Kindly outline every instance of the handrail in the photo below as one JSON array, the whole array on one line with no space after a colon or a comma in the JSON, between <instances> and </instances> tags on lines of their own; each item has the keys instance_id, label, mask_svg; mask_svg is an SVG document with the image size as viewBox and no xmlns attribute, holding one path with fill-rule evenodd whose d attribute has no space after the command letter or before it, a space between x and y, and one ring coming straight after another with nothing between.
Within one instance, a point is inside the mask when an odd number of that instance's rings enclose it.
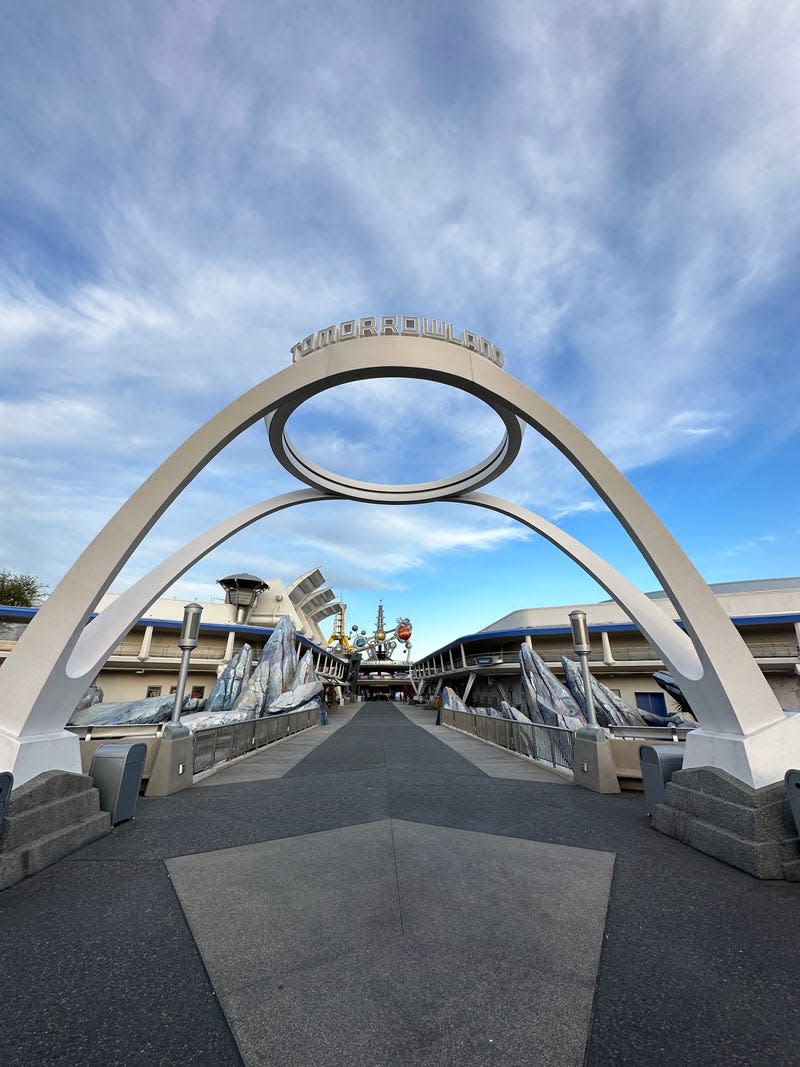
<instances>
[{"instance_id":1,"label":"handrail","mask_svg":"<svg viewBox=\"0 0 800 1067\"><path fill-rule=\"evenodd\" d=\"M649 726L637 726L619 725L607 726L603 728L614 737L647 740L670 740L674 742L684 741L694 727L680 727L669 725L655 727Z\"/></svg>"},{"instance_id":2,"label":"handrail","mask_svg":"<svg viewBox=\"0 0 800 1067\"><path fill-rule=\"evenodd\" d=\"M193 731L193 774L198 774L208 770L219 764L224 763L318 724L319 713L316 707L275 714L238 723L200 729Z\"/></svg>"},{"instance_id":3,"label":"handrail","mask_svg":"<svg viewBox=\"0 0 800 1067\"><path fill-rule=\"evenodd\" d=\"M534 723L529 724L512 720L442 707L440 720L442 725L459 730L523 756L549 763L554 766L572 771L574 759L574 732L568 728Z\"/></svg>"}]
</instances>

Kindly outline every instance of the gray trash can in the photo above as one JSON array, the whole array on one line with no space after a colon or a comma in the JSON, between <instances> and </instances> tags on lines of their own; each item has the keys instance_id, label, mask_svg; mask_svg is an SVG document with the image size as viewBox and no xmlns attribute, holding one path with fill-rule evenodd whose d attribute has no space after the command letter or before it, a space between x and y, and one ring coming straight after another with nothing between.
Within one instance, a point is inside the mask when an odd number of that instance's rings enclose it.
<instances>
[{"instance_id":1,"label":"gray trash can","mask_svg":"<svg viewBox=\"0 0 800 1067\"><path fill-rule=\"evenodd\" d=\"M6 771L0 773L0 828L1 828L5 811L13 786L13 773Z\"/></svg>"},{"instance_id":2,"label":"gray trash can","mask_svg":"<svg viewBox=\"0 0 800 1067\"><path fill-rule=\"evenodd\" d=\"M796 769L786 771L785 780L791 808L798 835L800 837L800 770Z\"/></svg>"},{"instance_id":3,"label":"gray trash can","mask_svg":"<svg viewBox=\"0 0 800 1067\"><path fill-rule=\"evenodd\" d=\"M674 744L641 745L639 749L639 757L648 815L652 815L656 805L663 802L665 798L665 787L675 771L679 770L682 766L684 755L684 747Z\"/></svg>"},{"instance_id":4,"label":"gray trash can","mask_svg":"<svg viewBox=\"0 0 800 1067\"><path fill-rule=\"evenodd\" d=\"M141 743L127 744L115 743L101 745L95 751L89 772L100 795L100 808L111 813L111 825L134 818L148 747Z\"/></svg>"}]
</instances>

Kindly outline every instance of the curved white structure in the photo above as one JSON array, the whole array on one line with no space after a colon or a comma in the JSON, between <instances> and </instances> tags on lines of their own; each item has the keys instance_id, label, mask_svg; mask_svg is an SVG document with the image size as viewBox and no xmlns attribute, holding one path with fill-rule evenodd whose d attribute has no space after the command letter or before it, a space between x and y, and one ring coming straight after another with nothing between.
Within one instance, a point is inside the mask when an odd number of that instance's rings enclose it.
<instances>
[{"instance_id":1,"label":"curved white structure","mask_svg":"<svg viewBox=\"0 0 800 1067\"><path fill-rule=\"evenodd\" d=\"M525 426L502 402L498 397L490 404L505 426L504 438L498 446L485 460L466 471L436 481L412 484L384 485L356 480L337 474L315 464L298 450L286 433L285 426L298 404L285 404L266 418L268 437L274 454L288 471L303 482L325 491L354 500L375 503L421 503L452 498L471 491L493 481L508 469L519 454Z\"/></svg>"},{"instance_id":2,"label":"curved white structure","mask_svg":"<svg viewBox=\"0 0 800 1067\"><path fill-rule=\"evenodd\" d=\"M303 463L303 478L314 487L307 498L344 497L410 504L433 499L457 499L512 515L548 537L589 570L634 617L687 688L701 724L687 746L687 765L717 765L753 786L769 785L800 760L800 716L785 716L757 665L715 597L663 524L625 478L590 440L546 401L476 352L417 336L375 336L342 341L321 348L248 391L200 428L159 467L120 509L71 568L37 614L0 671L0 767L11 767L19 783L52 766L79 771L78 741L62 729L75 704L74 691L94 669L97 653L111 649L110 637L124 621L129 625L148 605L139 603L157 589L152 599L199 556L244 525L273 510L304 501L276 504L298 494L255 505L203 535L153 571L118 611L81 642L81 634L99 600L153 524L202 467L240 432L264 416L285 441L283 427L292 410L314 394L339 384L376 377L411 377L440 382L466 391L492 406L504 421L507 438L483 464L454 478L415 486L383 486L349 482L304 460L295 452L290 464ZM482 494L463 495L503 470L518 443L517 419L543 434L581 471L630 534L678 611L695 654L674 630L664 631L636 590L587 549L531 513Z\"/></svg>"}]
</instances>

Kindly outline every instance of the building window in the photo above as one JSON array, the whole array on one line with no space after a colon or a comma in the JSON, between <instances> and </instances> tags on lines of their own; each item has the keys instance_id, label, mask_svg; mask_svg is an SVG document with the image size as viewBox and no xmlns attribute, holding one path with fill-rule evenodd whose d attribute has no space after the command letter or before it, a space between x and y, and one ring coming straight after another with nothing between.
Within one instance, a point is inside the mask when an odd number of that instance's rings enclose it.
<instances>
[{"instance_id":1,"label":"building window","mask_svg":"<svg viewBox=\"0 0 800 1067\"><path fill-rule=\"evenodd\" d=\"M146 691L146 698L152 698L161 696L162 691L162 687L159 685L148 685Z\"/></svg>"},{"instance_id":2,"label":"building window","mask_svg":"<svg viewBox=\"0 0 800 1067\"><path fill-rule=\"evenodd\" d=\"M616 697L621 699L621 690L616 688L615 688L608 687L610 688L610 692L616 696Z\"/></svg>"},{"instance_id":3,"label":"building window","mask_svg":"<svg viewBox=\"0 0 800 1067\"><path fill-rule=\"evenodd\" d=\"M635 692L635 698L636 706L639 710L653 713L662 718L666 718L667 714L665 695L663 693L645 692Z\"/></svg>"},{"instance_id":4,"label":"building window","mask_svg":"<svg viewBox=\"0 0 800 1067\"><path fill-rule=\"evenodd\" d=\"M177 685L174 685L170 686L170 695L175 695L177 692Z\"/></svg>"},{"instance_id":5,"label":"building window","mask_svg":"<svg viewBox=\"0 0 800 1067\"><path fill-rule=\"evenodd\" d=\"M193 686L191 690L191 699L203 699L205 690L205 686Z\"/></svg>"}]
</instances>

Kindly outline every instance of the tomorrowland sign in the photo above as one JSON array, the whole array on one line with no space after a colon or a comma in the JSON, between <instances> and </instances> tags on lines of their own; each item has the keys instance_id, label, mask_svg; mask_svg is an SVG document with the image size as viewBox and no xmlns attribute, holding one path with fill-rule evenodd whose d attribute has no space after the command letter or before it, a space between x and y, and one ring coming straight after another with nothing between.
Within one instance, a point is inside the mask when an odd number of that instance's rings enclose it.
<instances>
[{"instance_id":1,"label":"tomorrowland sign","mask_svg":"<svg viewBox=\"0 0 800 1067\"><path fill-rule=\"evenodd\" d=\"M502 368L504 364L503 353L489 341L470 331L456 332L452 324L439 320L404 315L400 316L393 315L349 320L326 328L310 335L292 347L291 351L293 363L324 347L343 341L357 338L385 336L419 336L457 345L475 352Z\"/></svg>"}]
</instances>

